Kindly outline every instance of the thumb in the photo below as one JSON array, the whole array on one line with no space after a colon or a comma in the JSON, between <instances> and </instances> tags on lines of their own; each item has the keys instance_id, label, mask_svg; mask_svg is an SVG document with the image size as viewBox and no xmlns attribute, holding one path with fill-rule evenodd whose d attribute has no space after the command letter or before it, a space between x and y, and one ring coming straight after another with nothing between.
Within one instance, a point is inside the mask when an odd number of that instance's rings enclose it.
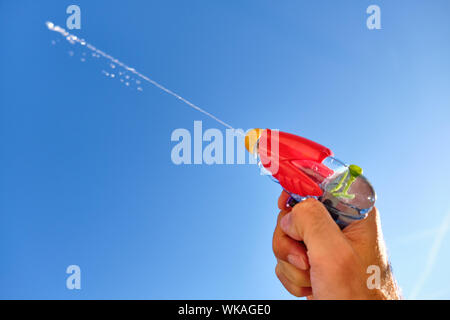
<instances>
[{"instance_id":1,"label":"thumb","mask_svg":"<svg viewBox=\"0 0 450 320\"><path fill-rule=\"evenodd\" d=\"M303 241L308 249L316 254L326 254L335 251L337 246L340 246L343 242L347 242L343 234L336 223L333 220L324 205L316 199L310 198L298 203L289 213L284 216L280 222L280 227L287 235L296 240Z\"/></svg>"}]
</instances>

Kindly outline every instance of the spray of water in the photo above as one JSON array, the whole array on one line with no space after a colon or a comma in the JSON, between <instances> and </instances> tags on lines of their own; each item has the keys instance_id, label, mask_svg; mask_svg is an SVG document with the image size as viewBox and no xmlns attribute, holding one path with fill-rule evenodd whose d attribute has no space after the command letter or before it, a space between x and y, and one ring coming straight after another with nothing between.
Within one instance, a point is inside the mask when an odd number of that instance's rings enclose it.
<instances>
[{"instance_id":1,"label":"spray of water","mask_svg":"<svg viewBox=\"0 0 450 320\"><path fill-rule=\"evenodd\" d=\"M63 37L72 44L79 44L85 47L91 51L97 56L101 56L109 60L113 64L118 65L133 74L137 77L147 82L178 99L190 107L200 112L219 123L228 128L234 130L234 128L225 122L181 96L167 88L131 67L122 62L108 54L95 47L83 39L81 39L76 36L71 34L61 27L56 25L51 22L46 22L46 25L49 30L59 33Z\"/></svg>"}]
</instances>

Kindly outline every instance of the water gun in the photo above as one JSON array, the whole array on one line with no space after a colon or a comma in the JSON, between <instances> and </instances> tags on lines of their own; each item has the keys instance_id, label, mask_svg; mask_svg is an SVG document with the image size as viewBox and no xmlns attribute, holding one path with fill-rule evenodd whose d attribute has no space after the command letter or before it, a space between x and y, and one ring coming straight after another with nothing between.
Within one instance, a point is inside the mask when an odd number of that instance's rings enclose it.
<instances>
[{"instance_id":1,"label":"water gun","mask_svg":"<svg viewBox=\"0 0 450 320\"><path fill-rule=\"evenodd\" d=\"M343 228L354 221L364 219L373 207L376 200L376 194L371 184L363 175L363 170L357 165L348 165L335 158L332 151L326 147L305 138L276 130L264 129L252 129L245 135L245 145L247 150L257 158L258 164L263 172L267 174L285 190L290 196L287 204L292 207L299 202L307 198L313 197L322 202L338 225Z\"/></svg>"}]
</instances>

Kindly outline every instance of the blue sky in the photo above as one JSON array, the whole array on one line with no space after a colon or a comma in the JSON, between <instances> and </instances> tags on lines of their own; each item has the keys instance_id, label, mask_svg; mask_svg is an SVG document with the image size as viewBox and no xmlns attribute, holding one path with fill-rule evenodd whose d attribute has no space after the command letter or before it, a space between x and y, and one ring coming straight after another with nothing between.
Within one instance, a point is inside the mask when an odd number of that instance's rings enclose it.
<instances>
[{"instance_id":1,"label":"blue sky","mask_svg":"<svg viewBox=\"0 0 450 320\"><path fill-rule=\"evenodd\" d=\"M63 40L44 26L46 20L65 26L67 5L76 4L81 8L82 28L73 33L156 80L238 128L267 127L302 135L330 147L340 159L361 165L377 191L379 208L393 269L406 297L450 299L450 275L449 236L440 230L450 209L447 190L450 128L450 41L449 1L203 1L22 1L0 0L0 204L0 298L79 299L111 298L140 299L291 298L274 275L275 260L270 245L277 214L276 200L281 189L249 165L199 165L175 166L170 160L172 131L178 128L193 130L194 120L202 120L204 129L222 127L166 94L146 84L140 92L102 74L107 65L88 56L82 63L83 53ZM66 290L66 268L73 263L82 267L82 290ZM367 30L365 10L372 3L381 7L382 30Z\"/></svg>"}]
</instances>

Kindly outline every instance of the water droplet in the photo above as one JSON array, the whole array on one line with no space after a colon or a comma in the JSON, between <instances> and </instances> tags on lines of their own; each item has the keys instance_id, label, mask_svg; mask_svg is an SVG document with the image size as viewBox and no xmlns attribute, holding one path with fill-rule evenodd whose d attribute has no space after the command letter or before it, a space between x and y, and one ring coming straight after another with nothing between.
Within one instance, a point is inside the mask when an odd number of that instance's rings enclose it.
<instances>
[{"instance_id":1,"label":"water droplet","mask_svg":"<svg viewBox=\"0 0 450 320\"><path fill-rule=\"evenodd\" d=\"M137 89L138 91L142 91L144 90L140 87L138 87Z\"/></svg>"},{"instance_id":2,"label":"water droplet","mask_svg":"<svg viewBox=\"0 0 450 320\"><path fill-rule=\"evenodd\" d=\"M70 57L74 56L74 52L73 51L70 51L68 52L69 56L72 56Z\"/></svg>"},{"instance_id":3,"label":"water droplet","mask_svg":"<svg viewBox=\"0 0 450 320\"><path fill-rule=\"evenodd\" d=\"M113 64L110 64L111 68L115 69L113 68L117 67Z\"/></svg>"},{"instance_id":4,"label":"water droplet","mask_svg":"<svg viewBox=\"0 0 450 320\"><path fill-rule=\"evenodd\" d=\"M46 22L46 27L47 25L48 29L53 30L54 26L55 25L51 22Z\"/></svg>"},{"instance_id":5,"label":"water droplet","mask_svg":"<svg viewBox=\"0 0 450 320\"><path fill-rule=\"evenodd\" d=\"M81 62L85 62L86 59L85 58L81 58L80 60Z\"/></svg>"},{"instance_id":6,"label":"water droplet","mask_svg":"<svg viewBox=\"0 0 450 320\"><path fill-rule=\"evenodd\" d=\"M111 78L115 78L115 74L111 74Z\"/></svg>"},{"instance_id":7,"label":"water droplet","mask_svg":"<svg viewBox=\"0 0 450 320\"><path fill-rule=\"evenodd\" d=\"M74 44L75 44L77 37L73 35L69 35L65 38L67 39L69 43Z\"/></svg>"},{"instance_id":8,"label":"water droplet","mask_svg":"<svg viewBox=\"0 0 450 320\"><path fill-rule=\"evenodd\" d=\"M131 77L128 75L126 75L125 78L128 79Z\"/></svg>"},{"instance_id":9,"label":"water droplet","mask_svg":"<svg viewBox=\"0 0 450 320\"><path fill-rule=\"evenodd\" d=\"M125 85L128 86L129 86L129 82L126 82Z\"/></svg>"},{"instance_id":10,"label":"water droplet","mask_svg":"<svg viewBox=\"0 0 450 320\"><path fill-rule=\"evenodd\" d=\"M55 39L54 41L53 39L51 42L52 45L55 45L56 43Z\"/></svg>"},{"instance_id":11,"label":"water droplet","mask_svg":"<svg viewBox=\"0 0 450 320\"><path fill-rule=\"evenodd\" d=\"M140 80L136 80L136 84L140 84L142 82Z\"/></svg>"}]
</instances>

